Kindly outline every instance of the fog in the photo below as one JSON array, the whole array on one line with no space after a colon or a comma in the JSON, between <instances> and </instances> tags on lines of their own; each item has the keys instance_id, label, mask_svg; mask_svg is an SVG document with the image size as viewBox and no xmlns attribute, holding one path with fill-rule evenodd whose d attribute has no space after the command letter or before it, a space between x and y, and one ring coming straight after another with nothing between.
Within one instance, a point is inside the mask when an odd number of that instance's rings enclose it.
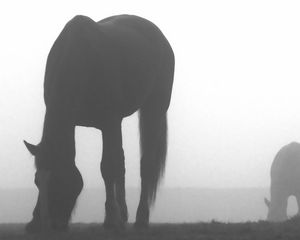
<instances>
[{"instance_id":1,"label":"fog","mask_svg":"<svg viewBox=\"0 0 300 240\"><path fill-rule=\"evenodd\" d=\"M208 222L212 220L226 222L240 222L265 220L267 215L267 208L263 202L263 198L268 195L268 188L263 188L206 189L184 188L161 188L157 197L155 205L151 212L151 222L160 223L204 222ZM0 191L1 198L0 199L0 223L22 223L30 221L37 196L37 190L29 189L10 189ZM75 209L72 216L72 222L83 222L87 223L96 222L102 222L105 215L104 209L105 197L105 192L104 188L91 188L84 189L79 198ZM127 188L127 203L129 214L129 222L134 222L139 198L139 188ZM287 212L288 216L294 216L297 212L297 207L295 197L290 197Z\"/></svg>"},{"instance_id":2,"label":"fog","mask_svg":"<svg viewBox=\"0 0 300 240\"><path fill-rule=\"evenodd\" d=\"M56 1L28 1L8 1L1 6L0 23L1 30L0 59L1 70L0 75L0 188L33 188L34 167L33 159L23 146L23 139L36 144L40 140L45 109L43 98L43 78L47 55L54 41L66 22L77 14L82 14L98 20L114 14L127 13L139 15L149 19L159 26L171 43L176 56L176 67L173 93L169 114L169 145L166 171L163 186L168 187L227 188L268 187L270 182L269 176L270 166L275 154L283 145L300 140L299 82L300 76L300 34L299 30L300 14L300 3L296 1L170 1ZM77 149L76 162L83 176L86 188L93 187L104 187L99 168L100 164L102 147L100 131L86 128L76 128L76 143ZM130 187L139 187L139 161L137 116L133 115L123 121L124 147L126 162L126 185Z\"/></svg>"}]
</instances>

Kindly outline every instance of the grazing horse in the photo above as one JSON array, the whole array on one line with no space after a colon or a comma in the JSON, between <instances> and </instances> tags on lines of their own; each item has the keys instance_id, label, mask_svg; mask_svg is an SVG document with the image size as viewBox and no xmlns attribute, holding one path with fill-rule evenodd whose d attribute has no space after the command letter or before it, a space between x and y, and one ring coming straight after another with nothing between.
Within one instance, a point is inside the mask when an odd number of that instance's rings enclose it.
<instances>
[{"instance_id":1,"label":"grazing horse","mask_svg":"<svg viewBox=\"0 0 300 240\"><path fill-rule=\"evenodd\" d=\"M265 202L268 208L268 213L267 220L270 221L277 222L287 220L287 210L288 198L291 196L295 196L297 200L298 208L298 215L300 211L300 147L300 143L293 142L283 147L282 147L275 157L271 167L271 186L270 190L271 200L265 198Z\"/></svg>"},{"instance_id":2,"label":"grazing horse","mask_svg":"<svg viewBox=\"0 0 300 240\"><path fill-rule=\"evenodd\" d=\"M141 157L140 173L141 177L141 194L136 216L135 227L147 227L149 223L149 208L154 202L158 185L164 171L167 145L167 111L170 101L173 82L174 66L174 56L171 46L158 27L149 21L140 17L129 15L118 15L96 22L85 16L76 16L67 23L50 50L47 60L44 83L44 97L46 108L42 137L39 145L33 145L24 141L27 148L35 157L36 174L35 181L39 191L37 202L33 212L33 219L26 226L27 232L34 232L50 230L66 230L77 198L83 187L82 177L75 164L75 141L74 136L75 126L93 127L102 131L103 149L101 165L100 169L104 180L106 191L105 215L104 226L115 229L122 228L127 221L128 217L127 208L125 200L125 172L121 125L122 119L139 110L139 118Z\"/></svg>"}]
</instances>

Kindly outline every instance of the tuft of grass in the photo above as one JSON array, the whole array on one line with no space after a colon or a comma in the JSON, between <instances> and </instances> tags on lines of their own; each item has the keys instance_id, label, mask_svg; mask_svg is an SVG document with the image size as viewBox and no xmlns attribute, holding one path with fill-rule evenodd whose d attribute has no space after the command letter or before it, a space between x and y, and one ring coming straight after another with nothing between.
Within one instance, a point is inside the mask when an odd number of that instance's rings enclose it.
<instances>
[{"instance_id":1,"label":"tuft of grass","mask_svg":"<svg viewBox=\"0 0 300 240\"><path fill-rule=\"evenodd\" d=\"M37 240L41 239L46 240L86 240L103 239L108 240L112 239L133 240L183 240L187 239L192 240L255 240L300 240L300 217L295 217L283 223L272 223L264 221L239 223L225 223L214 221L207 223L158 224L151 224L149 229L139 231L135 230L131 224L128 225L126 230L116 233L111 231L107 231L99 224L80 224L82 223L71 224L69 232L64 233L52 233L47 235L37 234L30 235L25 233L23 224L0 224L0 240Z\"/></svg>"}]
</instances>

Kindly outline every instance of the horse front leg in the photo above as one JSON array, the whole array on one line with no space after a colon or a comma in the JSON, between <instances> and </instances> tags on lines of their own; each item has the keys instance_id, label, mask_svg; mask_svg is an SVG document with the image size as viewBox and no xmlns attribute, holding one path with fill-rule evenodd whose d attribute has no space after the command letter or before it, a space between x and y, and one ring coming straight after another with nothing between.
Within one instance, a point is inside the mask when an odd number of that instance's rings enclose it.
<instances>
[{"instance_id":1,"label":"horse front leg","mask_svg":"<svg viewBox=\"0 0 300 240\"><path fill-rule=\"evenodd\" d=\"M108 124L102 128L103 144L103 153L101 165L101 172L104 180L106 191L106 196L105 211L106 213L104 223L104 227L113 229L118 230L123 228L125 223L127 220L127 209L125 201L125 182L124 178L125 172L124 159L124 155L122 145L121 121L116 122L112 121Z\"/></svg>"},{"instance_id":2,"label":"horse front leg","mask_svg":"<svg viewBox=\"0 0 300 240\"><path fill-rule=\"evenodd\" d=\"M300 193L296 193L298 194L295 194L295 196L297 203L298 210L297 213L297 217L300 217Z\"/></svg>"},{"instance_id":3,"label":"horse front leg","mask_svg":"<svg viewBox=\"0 0 300 240\"><path fill-rule=\"evenodd\" d=\"M128 221L128 212L126 203L125 184L125 172L124 159L121 168L121 173L119 174L118 175L116 183L116 189L115 187L116 195L117 202L118 204L120 209L121 219L124 224ZM123 172L122 170L123 168L124 170Z\"/></svg>"},{"instance_id":4,"label":"horse front leg","mask_svg":"<svg viewBox=\"0 0 300 240\"><path fill-rule=\"evenodd\" d=\"M40 212L39 207L40 209L40 204L39 197L36 204L36 205L33 212L33 216L32 220L28 223L27 223L25 227L25 231L28 233L36 233L41 231L41 227Z\"/></svg>"}]
</instances>

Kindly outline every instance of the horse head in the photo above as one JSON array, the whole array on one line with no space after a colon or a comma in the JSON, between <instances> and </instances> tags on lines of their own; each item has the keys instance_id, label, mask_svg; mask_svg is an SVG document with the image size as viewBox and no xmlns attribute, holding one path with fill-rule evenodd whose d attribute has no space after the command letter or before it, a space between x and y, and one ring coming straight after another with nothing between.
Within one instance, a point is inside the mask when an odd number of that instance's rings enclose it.
<instances>
[{"instance_id":1,"label":"horse head","mask_svg":"<svg viewBox=\"0 0 300 240\"><path fill-rule=\"evenodd\" d=\"M83 183L81 175L75 165L62 165L63 162L58 159L59 154L55 155L41 144L37 145L33 145L25 141L24 140L25 145L29 151L35 158L35 162L36 170L34 182L38 189L38 199L33 214L33 218L31 222L27 224L26 229L29 232L38 232L43 231L43 232L51 230L63 231L67 229L71 214L76 202L76 200L83 187ZM57 161L51 161L55 156Z\"/></svg>"},{"instance_id":2,"label":"horse head","mask_svg":"<svg viewBox=\"0 0 300 240\"><path fill-rule=\"evenodd\" d=\"M275 222L279 222L287 220L286 206L285 201L277 201L273 200L271 201L266 198L265 197L264 201L268 209L267 220L268 221Z\"/></svg>"}]
</instances>

